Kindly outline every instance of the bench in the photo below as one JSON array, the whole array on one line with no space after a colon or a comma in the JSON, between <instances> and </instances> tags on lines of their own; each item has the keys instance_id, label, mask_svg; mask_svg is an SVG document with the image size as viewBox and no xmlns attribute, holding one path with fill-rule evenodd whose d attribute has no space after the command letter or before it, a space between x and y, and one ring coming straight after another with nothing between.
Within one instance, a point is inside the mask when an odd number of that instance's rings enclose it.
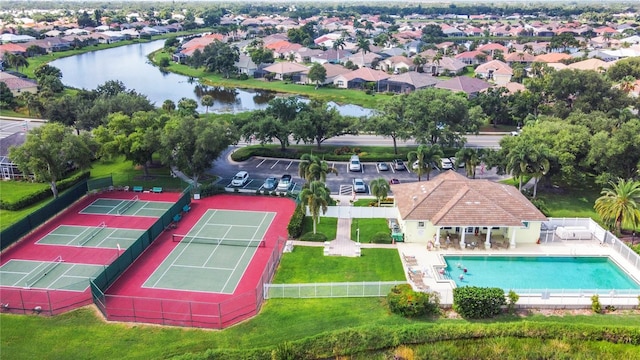
<instances>
[{"instance_id":1,"label":"bench","mask_svg":"<svg viewBox=\"0 0 640 360\"><path fill-rule=\"evenodd\" d=\"M153 187L152 190L153 193L162 193L163 189L162 187Z\"/></svg>"},{"instance_id":2,"label":"bench","mask_svg":"<svg viewBox=\"0 0 640 360\"><path fill-rule=\"evenodd\" d=\"M143 187L141 186L133 186L132 191L135 192L143 192Z\"/></svg>"},{"instance_id":3,"label":"bench","mask_svg":"<svg viewBox=\"0 0 640 360\"><path fill-rule=\"evenodd\" d=\"M176 223L180 221L182 217L181 214L176 214L173 218L173 222L177 222Z\"/></svg>"},{"instance_id":4,"label":"bench","mask_svg":"<svg viewBox=\"0 0 640 360\"><path fill-rule=\"evenodd\" d=\"M186 205L182 208L183 213L184 211L185 213L190 211L191 209L191 208L188 204Z\"/></svg>"}]
</instances>

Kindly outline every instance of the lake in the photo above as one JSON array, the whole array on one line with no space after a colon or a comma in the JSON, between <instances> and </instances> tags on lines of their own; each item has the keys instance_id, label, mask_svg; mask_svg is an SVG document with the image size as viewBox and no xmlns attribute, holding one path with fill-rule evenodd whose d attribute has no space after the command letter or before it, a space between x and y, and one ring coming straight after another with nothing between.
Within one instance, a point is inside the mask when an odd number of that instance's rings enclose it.
<instances>
[{"instance_id":1,"label":"lake","mask_svg":"<svg viewBox=\"0 0 640 360\"><path fill-rule=\"evenodd\" d=\"M74 88L92 90L110 80L119 80L129 89L147 96L151 102L160 107L165 100L172 100L176 105L181 98L194 99L200 104L199 98L207 93L214 98L214 105L208 108L210 112L225 113L232 113L262 109L266 108L270 100L277 96L274 92L258 90L235 89L220 87L202 86L197 80L181 75L164 72L154 65L147 59L147 55L163 47L165 40L157 40L152 42L127 45L114 48L86 53L53 61L50 65L60 69L63 75L62 82L66 85ZM355 105L338 105L332 103L343 115L364 116L371 114L371 110ZM197 111L204 113L206 109L200 105Z\"/></svg>"}]
</instances>

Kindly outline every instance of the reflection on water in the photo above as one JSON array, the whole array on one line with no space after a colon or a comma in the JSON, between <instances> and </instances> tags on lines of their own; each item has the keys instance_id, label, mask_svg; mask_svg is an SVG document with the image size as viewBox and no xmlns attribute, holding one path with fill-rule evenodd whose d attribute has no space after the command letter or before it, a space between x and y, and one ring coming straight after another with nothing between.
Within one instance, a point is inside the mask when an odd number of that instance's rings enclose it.
<instances>
[{"instance_id":1,"label":"reflection on water","mask_svg":"<svg viewBox=\"0 0 640 360\"><path fill-rule=\"evenodd\" d=\"M54 60L50 65L60 69L63 76L62 80L65 85L80 89L92 90L110 80L119 80L129 89L147 96L152 103L159 107L166 100L171 100L176 103L183 98L195 99L200 105L200 97L206 94L214 97L214 104L209 108L209 112L228 113L234 113L266 108L269 101L277 96L274 92L262 90L256 90L234 89L200 84L196 78L171 73L153 65L147 60L147 55L163 47L165 40L159 40L146 43L128 45ZM334 105L342 115L362 116L370 114L371 110L354 105ZM205 106L199 106L198 111L205 113Z\"/></svg>"}]
</instances>

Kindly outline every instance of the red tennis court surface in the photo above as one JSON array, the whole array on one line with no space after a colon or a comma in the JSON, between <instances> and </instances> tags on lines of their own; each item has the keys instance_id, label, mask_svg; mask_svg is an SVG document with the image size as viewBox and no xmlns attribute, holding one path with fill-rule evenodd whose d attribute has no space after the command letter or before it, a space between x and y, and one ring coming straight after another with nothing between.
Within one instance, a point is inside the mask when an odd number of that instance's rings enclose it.
<instances>
[{"instance_id":1,"label":"red tennis court surface","mask_svg":"<svg viewBox=\"0 0 640 360\"><path fill-rule=\"evenodd\" d=\"M232 195L218 195L191 202L191 209L178 224L178 228L166 231L134 262L106 292L103 300L105 304L98 304L109 320L153 323L171 325L214 328L223 328L258 314L263 300L263 284L270 281L279 261L287 234L287 225L296 205L291 199L275 197ZM143 288L144 283L177 245L171 238L173 233L187 233L208 209L242 210L275 212L276 216L264 236L266 247L260 247L253 257L233 294L225 294L205 292Z\"/></svg>"},{"instance_id":2,"label":"red tennis court surface","mask_svg":"<svg viewBox=\"0 0 640 360\"><path fill-rule=\"evenodd\" d=\"M36 242L61 225L96 226L104 221L108 227L147 230L158 218L126 216L114 216L78 213L98 198L106 198L127 200L132 198L132 193L116 191L97 194L87 195L28 235L1 253L0 266L13 259L40 261L51 261L60 255L66 263L101 265L108 265L118 257L119 253L118 249L110 249L90 247L64 246L36 244ZM93 302L89 288L83 292L59 290L30 289L2 286L0 290L0 301L3 311L19 313L32 312L34 308L39 307L37 312L50 315L55 315ZM170 202L174 203L180 198L180 193L143 193L139 195L140 200Z\"/></svg>"}]
</instances>

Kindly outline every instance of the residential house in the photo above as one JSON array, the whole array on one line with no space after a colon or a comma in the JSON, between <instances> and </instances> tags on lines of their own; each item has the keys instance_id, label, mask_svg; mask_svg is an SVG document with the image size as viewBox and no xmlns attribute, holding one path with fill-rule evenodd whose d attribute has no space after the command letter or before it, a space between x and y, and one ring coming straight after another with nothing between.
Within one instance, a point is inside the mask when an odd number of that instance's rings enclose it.
<instances>
[{"instance_id":1,"label":"residential house","mask_svg":"<svg viewBox=\"0 0 640 360\"><path fill-rule=\"evenodd\" d=\"M441 89L449 90L453 92L463 92L467 94L470 98L477 96L479 92L483 90L492 86L491 84L485 81L480 79L463 76L459 76L450 79L439 82L433 87Z\"/></svg>"},{"instance_id":2,"label":"residential house","mask_svg":"<svg viewBox=\"0 0 640 360\"><path fill-rule=\"evenodd\" d=\"M476 65L481 64L488 61L492 59L490 56L483 52L478 50L472 51L466 51L455 55L455 59L460 61L467 65Z\"/></svg>"},{"instance_id":3,"label":"residential house","mask_svg":"<svg viewBox=\"0 0 640 360\"><path fill-rule=\"evenodd\" d=\"M325 80L322 84L322 85L331 84L333 83L337 76L345 74L350 72L353 71L344 67L345 66L329 63L325 63L321 65L325 68L326 72L326 76Z\"/></svg>"},{"instance_id":4,"label":"residential house","mask_svg":"<svg viewBox=\"0 0 640 360\"><path fill-rule=\"evenodd\" d=\"M570 64L567 66L569 69L584 70L590 70L595 71L600 73L604 73L614 62L606 62L602 60L594 58L591 58L586 60Z\"/></svg>"},{"instance_id":5,"label":"residential house","mask_svg":"<svg viewBox=\"0 0 640 360\"><path fill-rule=\"evenodd\" d=\"M449 74L458 75L463 73L465 69L466 65L461 61L454 58L448 57L444 57L437 61L432 59L428 60L426 64L423 67L424 71L433 75L444 75Z\"/></svg>"},{"instance_id":6,"label":"residential house","mask_svg":"<svg viewBox=\"0 0 640 360\"><path fill-rule=\"evenodd\" d=\"M334 85L340 88L363 88L365 83L376 83L376 91L380 91L380 81L391 77L385 72L369 68L363 67L356 70L336 76L333 82Z\"/></svg>"},{"instance_id":7,"label":"residential house","mask_svg":"<svg viewBox=\"0 0 640 360\"><path fill-rule=\"evenodd\" d=\"M26 132L20 131L4 138L0 142L0 175L2 180L18 180L23 179L23 175L16 164L11 161L8 157L10 147L21 146L26 141Z\"/></svg>"},{"instance_id":8,"label":"residential house","mask_svg":"<svg viewBox=\"0 0 640 360\"><path fill-rule=\"evenodd\" d=\"M408 71L414 69L413 61L405 56L393 56L383 60L379 62L379 66L380 70L390 72L392 72L396 74L402 71Z\"/></svg>"},{"instance_id":9,"label":"residential house","mask_svg":"<svg viewBox=\"0 0 640 360\"><path fill-rule=\"evenodd\" d=\"M422 41L420 40L413 40L405 44L405 47L408 53L411 54L416 54L419 52L422 45Z\"/></svg>"},{"instance_id":10,"label":"residential house","mask_svg":"<svg viewBox=\"0 0 640 360\"><path fill-rule=\"evenodd\" d=\"M0 82L5 83L11 92L14 96L18 96L25 92L29 92L35 94L38 92L38 86L36 82L32 80L24 78L19 77L5 72L0 72Z\"/></svg>"},{"instance_id":11,"label":"residential house","mask_svg":"<svg viewBox=\"0 0 640 360\"><path fill-rule=\"evenodd\" d=\"M408 93L416 90L433 87L440 81L438 79L430 75L414 71L410 71L404 73L392 76L380 82L380 90L382 91L398 93Z\"/></svg>"},{"instance_id":12,"label":"residential house","mask_svg":"<svg viewBox=\"0 0 640 360\"><path fill-rule=\"evenodd\" d=\"M295 54L295 61L301 63L310 63L312 58L323 53L324 53L324 51L319 49L311 49L304 47L298 50Z\"/></svg>"},{"instance_id":13,"label":"residential house","mask_svg":"<svg viewBox=\"0 0 640 360\"><path fill-rule=\"evenodd\" d=\"M483 52L492 56L493 57L495 57L495 53L499 51L503 54L507 54L508 52L508 48L500 44L496 43L488 43L490 44L486 44L479 46L476 50Z\"/></svg>"},{"instance_id":14,"label":"residential house","mask_svg":"<svg viewBox=\"0 0 640 360\"><path fill-rule=\"evenodd\" d=\"M525 64L529 64L535 61L535 56L527 52L516 51L518 52L513 52L505 55L505 62L510 66L515 63Z\"/></svg>"},{"instance_id":15,"label":"residential house","mask_svg":"<svg viewBox=\"0 0 640 360\"><path fill-rule=\"evenodd\" d=\"M609 59L616 60L629 57L636 57L640 56L640 51L632 48L623 49L625 48L621 49L613 50L602 50L602 53L606 54L608 60Z\"/></svg>"},{"instance_id":16,"label":"residential house","mask_svg":"<svg viewBox=\"0 0 640 360\"><path fill-rule=\"evenodd\" d=\"M340 63L344 63L348 60L352 53L346 50L339 49L335 50L334 49L330 49L325 51L314 56L310 56L310 62L318 63L322 64L329 63L333 63L335 64Z\"/></svg>"},{"instance_id":17,"label":"residential house","mask_svg":"<svg viewBox=\"0 0 640 360\"><path fill-rule=\"evenodd\" d=\"M554 63L558 63L564 60L568 60L572 59L571 55L570 55L563 53L546 53L548 54L543 54L535 56L534 62Z\"/></svg>"},{"instance_id":18,"label":"residential house","mask_svg":"<svg viewBox=\"0 0 640 360\"><path fill-rule=\"evenodd\" d=\"M508 241L510 248L516 248L518 244L534 244L539 240L542 222L548 220L516 187L487 180L469 179L453 171L447 171L430 181L415 182L391 185L399 215L398 224L405 236L404 241L408 243L419 243L437 245L444 243L447 236L458 242L463 249L467 246L489 248L497 242Z\"/></svg>"},{"instance_id":19,"label":"residential house","mask_svg":"<svg viewBox=\"0 0 640 360\"><path fill-rule=\"evenodd\" d=\"M359 67L366 67L371 68L373 63L381 58L379 54L372 52L367 52L366 54L362 51L356 52L358 53L353 54L348 57L348 61L351 61L355 65Z\"/></svg>"},{"instance_id":20,"label":"residential house","mask_svg":"<svg viewBox=\"0 0 640 360\"><path fill-rule=\"evenodd\" d=\"M25 43L18 43L20 44L12 43L5 43L0 45L0 57L3 58L5 53L10 53L15 55L19 55L26 56L27 51L26 51L28 46L25 45Z\"/></svg>"},{"instance_id":21,"label":"residential house","mask_svg":"<svg viewBox=\"0 0 640 360\"><path fill-rule=\"evenodd\" d=\"M249 77L253 77L258 67L252 60L251 57L244 54L240 54L239 59L235 64L236 68L238 69L238 73L248 75Z\"/></svg>"},{"instance_id":22,"label":"residential house","mask_svg":"<svg viewBox=\"0 0 640 360\"><path fill-rule=\"evenodd\" d=\"M287 58L291 55L295 55L296 52L302 48L302 45L290 42L285 40L281 40L264 46L266 48L272 50L274 54L274 57Z\"/></svg>"},{"instance_id":23,"label":"residential house","mask_svg":"<svg viewBox=\"0 0 640 360\"><path fill-rule=\"evenodd\" d=\"M285 80L286 78L290 78L292 82L300 82L302 78L301 79L301 74L305 74L308 72L309 68L303 65L297 63L291 62L278 62L264 68L263 70L269 73L273 73L276 80Z\"/></svg>"},{"instance_id":24,"label":"residential house","mask_svg":"<svg viewBox=\"0 0 640 360\"><path fill-rule=\"evenodd\" d=\"M475 74L481 78L491 81L498 85L504 85L510 82L513 74L513 70L505 63L496 59L491 61L480 65L474 70Z\"/></svg>"}]
</instances>

